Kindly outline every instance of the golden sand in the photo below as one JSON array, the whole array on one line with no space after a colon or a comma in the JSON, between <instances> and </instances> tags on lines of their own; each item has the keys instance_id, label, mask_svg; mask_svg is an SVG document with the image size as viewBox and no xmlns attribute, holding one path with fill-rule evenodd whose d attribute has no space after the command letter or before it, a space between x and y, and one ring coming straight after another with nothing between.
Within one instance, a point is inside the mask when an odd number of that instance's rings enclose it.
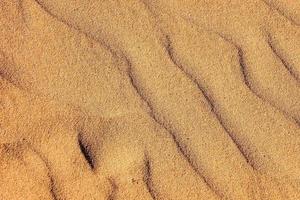
<instances>
[{"instance_id":1,"label":"golden sand","mask_svg":"<svg viewBox=\"0 0 300 200\"><path fill-rule=\"evenodd\" d=\"M300 4L297 0L79 0L0 0L0 200L198 200L300 200Z\"/></svg>"}]
</instances>

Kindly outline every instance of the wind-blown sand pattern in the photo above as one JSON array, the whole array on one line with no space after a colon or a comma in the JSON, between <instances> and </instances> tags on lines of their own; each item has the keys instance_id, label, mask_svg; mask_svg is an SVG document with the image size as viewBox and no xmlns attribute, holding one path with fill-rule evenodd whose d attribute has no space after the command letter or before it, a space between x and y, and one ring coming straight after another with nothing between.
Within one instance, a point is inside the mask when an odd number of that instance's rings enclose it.
<instances>
[{"instance_id":1,"label":"wind-blown sand pattern","mask_svg":"<svg viewBox=\"0 0 300 200\"><path fill-rule=\"evenodd\" d=\"M0 0L0 200L195 200L296 200L300 198L300 3L296 0L106 0Z\"/></svg>"}]
</instances>

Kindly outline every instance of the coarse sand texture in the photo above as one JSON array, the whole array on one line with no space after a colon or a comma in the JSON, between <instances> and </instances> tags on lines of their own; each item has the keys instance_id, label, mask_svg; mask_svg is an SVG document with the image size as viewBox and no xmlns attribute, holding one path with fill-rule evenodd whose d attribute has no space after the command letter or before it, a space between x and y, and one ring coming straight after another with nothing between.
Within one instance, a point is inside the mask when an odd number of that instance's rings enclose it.
<instances>
[{"instance_id":1,"label":"coarse sand texture","mask_svg":"<svg viewBox=\"0 0 300 200\"><path fill-rule=\"evenodd\" d=\"M300 200L300 0L0 0L0 200Z\"/></svg>"}]
</instances>

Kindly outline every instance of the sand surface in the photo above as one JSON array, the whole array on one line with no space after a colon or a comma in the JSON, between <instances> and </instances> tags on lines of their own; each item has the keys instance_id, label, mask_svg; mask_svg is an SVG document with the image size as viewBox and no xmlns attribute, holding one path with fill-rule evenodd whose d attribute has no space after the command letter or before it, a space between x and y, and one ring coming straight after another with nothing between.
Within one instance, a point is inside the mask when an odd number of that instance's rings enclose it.
<instances>
[{"instance_id":1,"label":"sand surface","mask_svg":"<svg viewBox=\"0 0 300 200\"><path fill-rule=\"evenodd\" d=\"M0 0L0 200L222 200L300 200L300 2L296 0L94 0Z\"/></svg>"}]
</instances>

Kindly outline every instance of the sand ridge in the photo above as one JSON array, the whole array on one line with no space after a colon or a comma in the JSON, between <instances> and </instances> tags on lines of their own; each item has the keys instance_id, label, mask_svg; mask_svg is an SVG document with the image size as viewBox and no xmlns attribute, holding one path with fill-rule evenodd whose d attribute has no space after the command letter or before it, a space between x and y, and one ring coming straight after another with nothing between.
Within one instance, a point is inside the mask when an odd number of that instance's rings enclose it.
<instances>
[{"instance_id":1,"label":"sand ridge","mask_svg":"<svg viewBox=\"0 0 300 200\"><path fill-rule=\"evenodd\" d=\"M298 6L297 2L290 4L285 0L251 1L229 0L223 1L189 0L184 2L176 0L160 1L118 0L98 1L2 0L0 4L1 47L0 56L1 88L0 145L0 195L1 199L180 199L300 199L300 153L299 129L300 91L299 83L300 65L300 35Z\"/></svg>"}]
</instances>

